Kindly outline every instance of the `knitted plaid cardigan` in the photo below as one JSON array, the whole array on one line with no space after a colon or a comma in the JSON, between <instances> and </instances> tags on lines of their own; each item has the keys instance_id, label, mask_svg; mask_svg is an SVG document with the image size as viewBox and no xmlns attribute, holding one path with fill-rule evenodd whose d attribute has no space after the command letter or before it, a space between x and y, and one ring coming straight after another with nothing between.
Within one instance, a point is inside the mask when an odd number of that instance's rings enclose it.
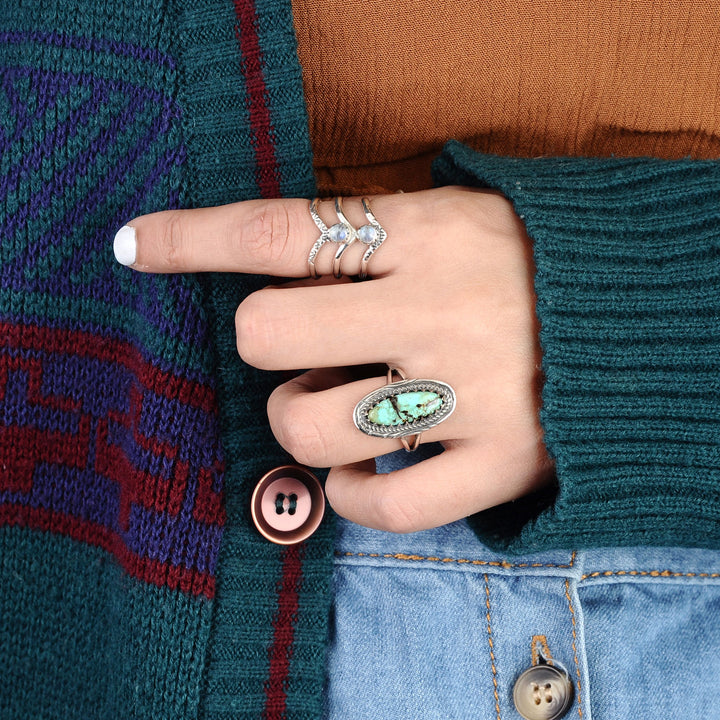
<instances>
[{"instance_id":1,"label":"knitted plaid cardigan","mask_svg":"<svg viewBox=\"0 0 720 720\"><path fill-rule=\"evenodd\" d=\"M307 543L285 548L270 544L254 531L249 516L249 495L261 474L287 460L266 426L265 399L278 378L243 366L235 353L233 314L241 299L265 281L244 276L156 276L137 274L113 262L111 242L114 231L134 215L174 207L209 206L253 197L312 196L314 185L302 91L288 0L47 0L40 4L5 0L0 6L0 646L3 673L0 718L49 718L316 718L321 712L333 531L331 517ZM484 539L508 552L609 544L720 545L720 291L720 172L715 162L637 160L519 159L485 157L452 143L436 165L436 181L495 186L510 196L534 240L545 377L542 412L547 444L557 463L559 487L548 495L507 506L472 519Z\"/></svg>"}]
</instances>

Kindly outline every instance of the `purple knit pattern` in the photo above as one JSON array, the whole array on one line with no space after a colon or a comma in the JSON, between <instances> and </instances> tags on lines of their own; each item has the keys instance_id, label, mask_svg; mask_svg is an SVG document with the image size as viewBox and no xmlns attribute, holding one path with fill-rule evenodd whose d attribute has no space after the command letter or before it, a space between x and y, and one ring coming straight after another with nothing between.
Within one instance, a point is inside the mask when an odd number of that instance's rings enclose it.
<instances>
[{"instance_id":1,"label":"purple knit pattern","mask_svg":"<svg viewBox=\"0 0 720 720\"><path fill-rule=\"evenodd\" d=\"M149 582L211 597L223 522L223 461L219 440L206 325L199 287L191 277L142 275L117 265L112 254L112 234L135 215L179 206L185 153L180 130L181 111L165 88L174 86L175 61L164 53L123 42L45 32L0 32L0 41L34 58L57 52L63 60L58 68L31 62L0 63L0 159L0 461L7 470L0 477L0 525L29 527L62 534L107 549L131 574ZM97 73L98 57L107 72Z\"/></svg>"}]
</instances>

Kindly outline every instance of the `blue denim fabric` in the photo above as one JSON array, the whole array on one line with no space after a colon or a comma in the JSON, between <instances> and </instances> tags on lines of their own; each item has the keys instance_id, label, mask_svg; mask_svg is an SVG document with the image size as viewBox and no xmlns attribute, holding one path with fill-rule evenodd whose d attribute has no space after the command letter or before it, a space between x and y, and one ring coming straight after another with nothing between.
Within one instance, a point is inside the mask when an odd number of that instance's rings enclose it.
<instances>
[{"instance_id":1,"label":"blue denim fabric","mask_svg":"<svg viewBox=\"0 0 720 720\"><path fill-rule=\"evenodd\" d=\"M327 720L470 718L477 720L520 719L511 697L516 678L542 656L568 672L575 689L575 702L566 717L588 720L701 719L720 718L720 553L703 550L643 548L548 552L527 557L504 558L483 547L464 521L411 536L383 533L340 521L334 578L334 621L328 663L326 714Z\"/></svg>"}]
</instances>

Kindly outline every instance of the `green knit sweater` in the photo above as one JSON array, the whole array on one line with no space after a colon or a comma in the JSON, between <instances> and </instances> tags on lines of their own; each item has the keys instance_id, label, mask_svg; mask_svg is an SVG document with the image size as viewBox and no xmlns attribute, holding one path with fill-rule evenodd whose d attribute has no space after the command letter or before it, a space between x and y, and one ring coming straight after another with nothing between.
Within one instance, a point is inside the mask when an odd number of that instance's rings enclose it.
<instances>
[{"instance_id":1,"label":"green knit sweater","mask_svg":"<svg viewBox=\"0 0 720 720\"><path fill-rule=\"evenodd\" d=\"M720 162L636 159L543 158L530 160L482 156L456 143L450 143L435 165L436 181L497 188L511 199L533 242L536 269L535 284L544 376L541 416L545 442L557 468L558 491L524 504L517 514L511 505L477 518L476 526L487 540L513 551L563 546L638 545L720 547L720 268Z\"/></svg>"},{"instance_id":2,"label":"green knit sweater","mask_svg":"<svg viewBox=\"0 0 720 720\"><path fill-rule=\"evenodd\" d=\"M235 352L233 317L237 304L266 280L242 276L166 277L138 275L114 263L110 242L115 230L134 215L172 207L207 206L256 197L313 196L314 185L300 75L288 0L117 0L48 0L39 5L7 0L0 5L0 637L4 671L1 718L312 718L320 716L333 546L332 517L303 545L284 548L267 543L252 527L248 504L254 485L267 470L288 460L264 422L264 402L279 378L244 366ZM472 518L485 541L508 552L615 544L720 545L718 470L720 302L720 163L690 161L553 159L527 160L481 156L451 143L435 166L437 182L497 187L512 199L535 244L536 282L545 378L542 417L546 443L557 464L558 489Z\"/></svg>"}]
</instances>

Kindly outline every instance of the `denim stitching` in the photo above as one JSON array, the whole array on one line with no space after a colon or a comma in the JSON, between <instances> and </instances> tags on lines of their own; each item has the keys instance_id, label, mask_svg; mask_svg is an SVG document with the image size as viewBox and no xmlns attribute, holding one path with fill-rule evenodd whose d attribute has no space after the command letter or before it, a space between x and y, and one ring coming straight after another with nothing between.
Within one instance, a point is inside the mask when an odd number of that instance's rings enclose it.
<instances>
[{"instance_id":1,"label":"denim stitching","mask_svg":"<svg viewBox=\"0 0 720 720\"><path fill-rule=\"evenodd\" d=\"M618 576L647 576L659 578L676 578L680 577L691 578L708 578L713 579L720 578L720 572L716 573L709 573L705 572L699 573L688 573L674 572L667 570L660 571L656 570L649 571L633 570L626 570L622 571L598 571L582 575L581 580L603 577Z\"/></svg>"},{"instance_id":2,"label":"denim stitching","mask_svg":"<svg viewBox=\"0 0 720 720\"><path fill-rule=\"evenodd\" d=\"M570 594L570 589L569 580L565 579L565 592L568 602L568 606L571 614L572 626L572 635L573 639L572 643L572 647L574 655L574 659L577 675L577 692L578 712L579 718L583 717L581 685L581 675L577 653L577 645L576 618Z\"/></svg>"},{"instance_id":3,"label":"denim stitching","mask_svg":"<svg viewBox=\"0 0 720 720\"><path fill-rule=\"evenodd\" d=\"M428 561L449 564L467 564L475 566L482 566L501 567L505 569L520 568L555 568L568 569L573 568L576 556L576 552L573 551L569 564L517 563L510 563L506 561L487 561L445 557L412 555L400 553L395 554L389 553L384 554L380 553L359 553L335 551L336 557L356 557L360 558L367 557L371 558L394 559L408 561Z\"/></svg>"},{"instance_id":4,"label":"denim stitching","mask_svg":"<svg viewBox=\"0 0 720 720\"><path fill-rule=\"evenodd\" d=\"M488 640L490 651L490 655L493 678L495 704L497 720L501 720L498 686L497 673L495 662L494 647L492 636L491 623L491 607L490 602L489 579L488 575L484 574L486 598L486 613Z\"/></svg>"}]
</instances>

